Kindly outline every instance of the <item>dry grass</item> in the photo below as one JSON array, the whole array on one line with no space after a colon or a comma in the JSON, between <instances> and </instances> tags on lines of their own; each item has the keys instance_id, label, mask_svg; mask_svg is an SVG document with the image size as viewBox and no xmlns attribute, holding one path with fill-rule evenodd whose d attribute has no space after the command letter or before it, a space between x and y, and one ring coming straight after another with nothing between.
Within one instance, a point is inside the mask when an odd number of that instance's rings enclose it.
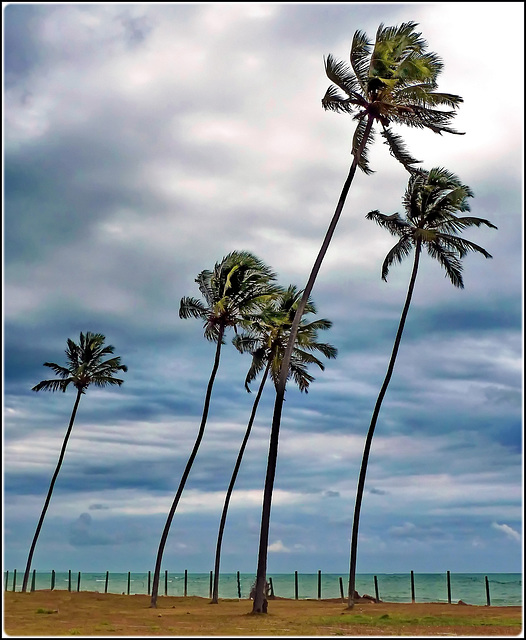
<instances>
[{"instance_id":1,"label":"dry grass","mask_svg":"<svg viewBox=\"0 0 526 640\"><path fill-rule=\"evenodd\" d=\"M59 636L68 635L114 637L191 636L333 636L337 635L358 636L519 636L522 631L522 607L492 607L451 605L438 603L426 604L358 603L352 611L348 611L340 600L301 600L277 599L269 601L268 614L251 615L252 603L247 600L220 600L219 605L210 605L208 598L160 596L157 609L149 608L150 598L145 595L125 595L42 590L30 593L4 592L4 633L10 636Z\"/></svg>"}]
</instances>

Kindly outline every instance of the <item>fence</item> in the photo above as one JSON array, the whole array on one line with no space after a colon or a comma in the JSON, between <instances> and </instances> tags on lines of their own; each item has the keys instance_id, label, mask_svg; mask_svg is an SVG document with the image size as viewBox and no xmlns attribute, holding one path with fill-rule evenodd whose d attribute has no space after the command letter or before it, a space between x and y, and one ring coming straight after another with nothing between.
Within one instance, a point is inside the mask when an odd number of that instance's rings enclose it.
<instances>
[{"instance_id":1,"label":"fence","mask_svg":"<svg viewBox=\"0 0 526 640\"><path fill-rule=\"evenodd\" d=\"M239 570L236 574L237 597L241 599L244 591L244 597L248 598L252 584L248 587L247 580L252 580L248 576L243 579L243 589ZM77 593L81 591L82 575L80 571L76 574L76 586L71 569L67 573L67 591L73 591L75 585ZM123 585L121 576L127 575L125 583L126 587L122 594L130 595L131 585L131 571L126 574L114 574L114 581L119 583L119 592ZM160 578L159 595L162 595L164 585L164 595L175 595L169 592L169 574L167 569ZM5 571L5 590L17 591L17 572L15 568L12 575L11 589L9 583L9 571ZM151 595L152 577L152 572L148 571L146 580L146 574L133 573L134 576L143 576L142 587L147 579L147 587L140 592ZM378 576L374 574L374 596L364 595L365 598L377 602L381 602ZM43 576L40 580L40 588L54 590L56 586L56 572L52 569L48 585L42 586ZM417 599L415 585L415 573L410 571L410 582L411 602L415 603ZM294 599L298 600L300 596L300 581L298 571L294 571ZM450 605L452 601L451 578L451 573L447 570L446 577L447 601ZM272 577L268 577L270 596L291 597L290 593L280 593L276 594ZM486 603L487 607L491 605L489 580L488 576L484 576ZM317 598L322 600L322 573L320 569L317 573ZM110 584L110 572L106 571L104 578L97 579L98 583L104 581L104 593L108 593ZM188 570L184 570L183 596L187 597L189 592L188 585ZM342 601L346 601L343 578L339 576L339 593ZM212 598L213 574L211 570L208 575L209 597ZM30 591L35 591L37 572L33 570L31 578ZM284 592L284 584L283 575L281 575L280 587ZM203 595L203 588L201 584L200 593L193 593L189 595ZM93 577L87 580L93 586ZM100 575L104 574L88 574L89 576ZM99 590L87 588L88 591ZM170 574L173 576L182 574ZM330 590L334 593L334 587ZM65 575L64 571L61 575Z\"/></svg>"}]
</instances>

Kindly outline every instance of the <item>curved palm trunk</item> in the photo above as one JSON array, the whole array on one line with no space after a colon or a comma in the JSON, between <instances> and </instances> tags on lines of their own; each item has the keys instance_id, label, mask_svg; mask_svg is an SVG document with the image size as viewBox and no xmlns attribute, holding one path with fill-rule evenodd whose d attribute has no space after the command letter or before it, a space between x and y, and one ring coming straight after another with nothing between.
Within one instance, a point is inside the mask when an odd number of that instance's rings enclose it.
<instances>
[{"instance_id":1,"label":"curved palm trunk","mask_svg":"<svg viewBox=\"0 0 526 640\"><path fill-rule=\"evenodd\" d=\"M374 432L382 403L392 375L406 320L408 313L417 275L421 246L421 241L417 240L415 251L415 257L406 299L401 316L400 321L386 375L375 405L365 443L357 489L357 493L355 505L351 541L350 571L349 578L348 608L352 609L354 605L357 547L360 512L364 489L368 461Z\"/></svg>"},{"instance_id":2,"label":"curved palm trunk","mask_svg":"<svg viewBox=\"0 0 526 640\"><path fill-rule=\"evenodd\" d=\"M159 545L152 585L152 591L150 607L155 608L157 604L159 582L162 558L168 535L175 512L193 463L198 451L205 429L211 396L212 390L220 359L220 354L225 327L221 325L219 331L214 363L208 384L200 427L195 443L190 456L188 460L177 491L168 515Z\"/></svg>"},{"instance_id":3,"label":"curved palm trunk","mask_svg":"<svg viewBox=\"0 0 526 640\"><path fill-rule=\"evenodd\" d=\"M369 115L361 145L355 155L348 175L343 187L336 209L311 272L301 300L296 311L289 338L282 362L276 395L272 424L264 492L255 594L252 613L267 613L267 603L265 591L267 559L271 504L277 457L280 423L287 379L292 353L300 322L323 260L329 247L333 235L340 217L351 185L355 175L359 159L368 140L374 120L373 116Z\"/></svg>"},{"instance_id":4,"label":"curved palm trunk","mask_svg":"<svg viewBox=\"0 0 526 640\"><path fill-rule=\"evenodd\" d=\"M62 464L69 438L71 433L82 392L81 390L78 390L68 427L63 443L58 462L50 484L45 502L41 514L33 539L30 549L27 562L22 585L22 591L26 592L28 583L32 559L40 531L49 505L56 480Z\"/></svg>"},{"instance_id":5,"label":"curved palm trunk","mask_svg":"<svg viewBox=\"0 0 526 640\"><path fill-rule=\"evenodd\" d=\"M228 489L226 495L219 528L216 550L213 586L213 592L211 604L218 604L218 592L220 565L221 548L226 519L231 496L237 477L244 453L255 417L259 403L272 361L269 359L255 399L253 405L251 414L242 444L240 448Z\"/></svg>"}]
</instances>

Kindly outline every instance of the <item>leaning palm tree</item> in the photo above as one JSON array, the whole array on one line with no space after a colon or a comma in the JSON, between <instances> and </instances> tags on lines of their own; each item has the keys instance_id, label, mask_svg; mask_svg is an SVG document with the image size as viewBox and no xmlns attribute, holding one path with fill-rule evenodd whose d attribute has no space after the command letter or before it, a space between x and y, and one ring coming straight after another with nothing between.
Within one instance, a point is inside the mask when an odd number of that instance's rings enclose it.
<instances>
[{"instance_id":1,"label":"leaning palm tree","mask_svg":"<svg viewBox=\"0 0 526 640\"><path fill-rule=\"evenodd\" d=\"M429 172L421 171L412 174L402 201L406 215L404 220L399 214L385 215L376 210L368 213L366 218L374 221L400 239L387 254L382 267L382 278L386 281L390 266L401 261L414 250L414 261L408 289L385 378L376 401L365 443L358 483L352 530L348 603L348 608L353 608L355 599L355 581L359 518L372 439L383 400L390 382L410 305L419 266L421 250L425 247L429 255L438 261L455 287L464 288L461 259L469 252L481 253L486 258L492 257L486 250L474 243L459 237L458 233L470 227L485 225L492 228L497 228L486 219L457 215L470 210L468 198L474 196L469 187L461 183L457 176L443 168L433 168Z\"/></svg>"},{"instance_id":2,"label":"leaning palm tree","mask_svg":"<svg viewBox=\"0 0 526 640\"><path fill-rule=\"evenodd\" d=\"M225 499L219 527L216 549L212 597L211 603L217 604L219 583L221 549L226 519L231 497L262 393L269 374L276 387L283 355L294 316L302 294L295 286L290 285L286 290L276 296L252 321L248 332L236 335L233 342L237 349L242 353L248 352L252 354L252 361L245 380L245 387L250 393L250 385L263 370L263 375L255 398L247 427L237 458ZM314 379L307 371L308 364L315 364L323 371L325 365L311 352L318 351L328 358L336 358L337 349L330 344L317 342L317 331L329 329L333 323L325 319L319 319L309 322L304 320L300 323L290 364L289 373L302 392L308 393L308 387ZM304 315L316 313L316 307L310 299L304 309Z\"/></svg>"},{"instance_id":3,"label":"leaning palm tree","mask_svg":"<svg viewBox=\"0 0 526 640\"><path fill-rule=\"evenodd\" d=\"M217 263L213 271L204 270L197 275L196 282L205 301L192 297L185 297L181 299L179 314L181 318L193 317L203 320L205 338L216 343L215 357L206 392L201 422L196 440L182 476L162 533L158 550L152 586L151 607L156 607L162 558L170 527L183 490L204 434L213 386L220 360L221 349L224 342L224 334L229 327L248 327L252 316L274 296L280 289L274 282L276 275L262 261L249 252L234 251Z\"/></svg>"},{"instance_id":4,"label":"leaning palm tree","mask_svg":"<svg viewBox=\"0 0 526 640\"><path fill-rule=\"evenodd\" d=\"M266 606L264 589L266 580L267 551L271 504L281 417L290 360L297 330L304 306L310 295L339 220L358 166L366 175L371 173L367 158L368 146L373 142L374 126L378 127L393 156L410 172L418 161L408 153L400 136L391 130L392 124L431 130L436 133L458 133L449 126L462 99L456 95L437 92L437 78L444 66L437 55L426 51L427 44L415 30L417 23L408 22L396 27L379 26L374 46L362 31L355 31L350 54L350 67L329 55L325 61L326 74L333 83L322 100L323 109L352 115L357 124L352 143L353 160L334 213L308 280L283 359L274 410L263 505L256 585L253 613L261 613ZM444 105L448 110L439 110Z\"/></svg>"},{"instance_id":5,"label":"leaning palm tree","mask_svg":"<svg viewBox=\"0 0 526 640\"><path fill-rule=\"evenodd\" d=\"M32 542L29 553L23 580L22 591L26 592L33 555L43 522L49 505L56 480L60 470L74 422L81 397L90 385L101 387L112 385L122 385L123 380L113 377L117 371L127 371L127 366L121 363L120 357L115 357L104 360L105 356L113 354L115 348L110 345L104 346L105 336L101 334L88 332L84 335L81 331L78 345L68 338L66 353L67 365L63 366L50 362L45 362L44 366L50 367L59 377L58 379L43 380L31 389L36 392L44 390L65 392L70 384L76 388L77 392L74 405L55 471L53 475Z\"/></svg>"}]
</instances>

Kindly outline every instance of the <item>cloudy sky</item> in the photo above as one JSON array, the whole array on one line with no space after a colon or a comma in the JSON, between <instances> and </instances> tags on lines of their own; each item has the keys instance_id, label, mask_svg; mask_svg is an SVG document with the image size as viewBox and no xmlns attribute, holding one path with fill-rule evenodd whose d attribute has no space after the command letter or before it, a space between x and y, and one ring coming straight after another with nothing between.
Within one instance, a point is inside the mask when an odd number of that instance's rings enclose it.
<instances>
[{"instance_id":1,"label":"cloudy sky","mask_svg":"<svg viewBox=\"0 0 526 640\"><path fill-rule=\"evenodd\" d=\"M522 568L522 321L523 3L459 3L187 4L10 4L4 8L4 503L4 567L22 570L67 426L75 393L33 393L30 388L51 374L44 361L63 363L66 340L86 331L101 332L129 368L122 388L90 389L83 399L32 564L38 570L145 571L153 568L162 529L198 428L215 346L204 339L200 321L179 319L179 302L182 296L200 296L194 278L234 249L252 251L274 269L281 284L304 287L348 171L354 122L347 116L323 111L320 101L329 85L322 60L328 53L347 61L353 33L360 28L373 38L379 25L413 21L445 64L438 88L465 98L453 124L464 136L397 130L424 167L445 166L473 189L472 215L490 219L499 229L473 228L465 237L486 247L494 259L472 254L464 260L464 290L454 289L437 263L424 256L400 353L373 442L360 530L358 572L515 572ZM411 260L393 268L387 283L380 279L381 264L394 239L364 216L371 210L398 212L408 176L378 139L370 154L373 176L358 174L312 295L320 315L334 323L322 336L340 352L313 381L308 396L289 385L284 409L270 532L269 572L345 572L348 566L352 511L365 434L388 361L406 291ZM170 532L163 565L170 571L212 570L217 531L224 495L254 399L242 386L250 358L236 353L229 335L215 385L207 429ZM273 390L266 388L238 480L224 537L222 571L255 572Z\"/></svg>"}]
</instances>

